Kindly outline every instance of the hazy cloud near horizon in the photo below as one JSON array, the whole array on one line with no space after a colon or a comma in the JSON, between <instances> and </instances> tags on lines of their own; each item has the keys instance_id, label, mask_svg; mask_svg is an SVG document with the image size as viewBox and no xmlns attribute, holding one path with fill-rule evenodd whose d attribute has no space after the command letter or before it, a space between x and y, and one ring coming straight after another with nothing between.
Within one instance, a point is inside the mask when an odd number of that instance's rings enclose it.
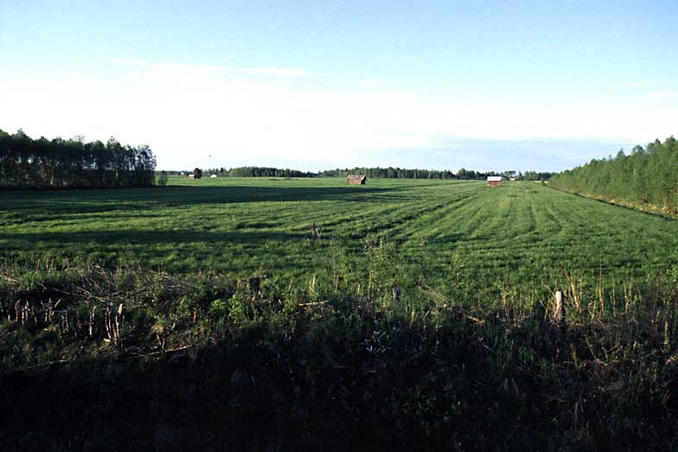
<instances>
[{"instance_id":1,"label":"hazy cloud near horizon","mask_svg":"<svg viewBox=\"0 0 678 452\"><path fill-rule=\"evenodd\" d=\"M664 117L655 113L652 127L648 130L624 117L624 111L549 108L430 100L409 91L388 89L378 84L355 90L320 88L310 89L292 82L279 83L281 69L244 68L248 75L256 71L263 81L240 76L242 71L171 64L111 61L116 67L104 81L81 74L6 80L0 93L11 107L11 115L0 115L1 123L10 130L21 127L29 134L52 137L83 135L88 139L104 139L112 135L124 142L150 144L157 154L159 169L180 169L203 166L275 165L310 170L359 165L434 168L512 169L561 170L636 144L631 137L647 135L669 128ZM595 132L601 130L613 135L617 122L626 125L624 139L596 139ZM607 117L606 121L595 121L593 117ZM574 139L569 136L594 137Z\"/></svg>"}]
</instances>

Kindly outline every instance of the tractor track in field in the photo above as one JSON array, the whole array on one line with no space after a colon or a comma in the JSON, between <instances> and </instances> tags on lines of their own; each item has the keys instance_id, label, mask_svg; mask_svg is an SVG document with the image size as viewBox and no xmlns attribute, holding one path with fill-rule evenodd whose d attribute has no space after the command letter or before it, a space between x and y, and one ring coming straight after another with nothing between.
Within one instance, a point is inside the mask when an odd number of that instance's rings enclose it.
<instances>
[{"instance_id":1,"label":"tractor track in field","mask_svg":"<svg viewBox=\"0 0 678 452\"><path fill-rule=\"evenodd\" d=\"M464 205L468 203L478 195L471 190L459 193L455 193L456 196L452 199L416 210L403 216L398 217L394 220L389 222L384 222L369 229L366 234L359 236L362 237L369 233L377 234L384 231L389 231L388 238L402 242L408 239L401 239L397 236L406 234L405 230L410 229L409 225L415 224L422 221L438 218L446 218L449 213L458 209L460 205Z\"/></svg>"},{"instance_id":2,"label":"tractor track in field","mask_svg":"<svg viewBox=\"0 0 678 452\"><path fill-rule=\"evenodd\" d=\"M347 238L354 240L361 239L371 234L375 234L395 228L402 224L434 211L442 209L446 207L448 203L444 202L445 203L437 203L433 205L414 210L415 211L408 210L406 214L402 216L398 216L388 221L383 221L372 225L360 231L349 234ZM394 212L405 210L406 209L404 207Z\"/></svg>"},{"instance_id":3,"label":"tractor track in field","mask_svg":"<svg viewBox=\"0 0 678 452\"><path fill-rule=\"evenodd\" d=\"M480 194L472 192L465 192L463 196L459 196L452 201L447 203L443 208L420 215L407 223L407 229L404 223L395 228L395 232L393 238L404 242L422 239L428 241L433 237L442 235L434 233L443 230L448 230L450 225L449 220L453 219L460 208L467 205L477 198ZM417 231L413 234L407 231L410 230ZM423 227L417 228L420 224ZM434 223L437 219L439 223ZM450 236L455 234L447 234Z\"/></svg>"},{"instance_id":4,"label":"tractor track in field","mask_svg":"<svg viewBox=\"0 0 678 452\"><path fill-rule=\"evenodd\" d=\"M484 199L480 199L477 206L472 205L464 206L458 213L459 217L463 219L466 214L466 211L473 208L473 210L464 223L459 225L459 235L469 241L469 245L479 240L484 241L483 237L478 237L478 232L480 225L490 217L493 210L494 199L487 197Z\"/></svg>"},{"instance_id":5,"label":"tractor track in field","mask_svg":"<svg viewBox=\"0 0 678 452\"><path fill-rule=\"evenodd\" d=\"M407 222L450 205L450 201L434 203L429 202L416 207L411 199L402 202L392 201L385 205L381 204L377 207L367 209L355 210L352 204L345 206L351 208L350 213L337 215L333 212L327 212L328 220L324 220L322 210L313 216L318 227L331 237L355 240L363 238L370 234L378 234L384 231L397 228ZM461 193L454 191L455 201L464 198L465 191ZM307 225L294 227L290 230L301 231L307 229Z\"/></svg>"}]
</instances>

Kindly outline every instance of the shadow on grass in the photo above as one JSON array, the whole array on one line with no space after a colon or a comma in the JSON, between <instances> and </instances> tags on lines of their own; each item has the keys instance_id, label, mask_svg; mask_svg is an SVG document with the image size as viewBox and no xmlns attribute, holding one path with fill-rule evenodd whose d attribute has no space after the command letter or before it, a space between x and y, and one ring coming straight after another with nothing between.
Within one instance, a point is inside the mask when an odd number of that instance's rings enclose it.
<instances>
[{"instance_id":1,"label":"shadow on grass","mask_svg":"<svg viewBox=\"0 0 678 452\"><path fill-rule=\"evenodd\" d=\"M397 196L397 192L412 189L408 187L391 187L387 188L365 187L283 187L276 186L266 187L231 186L227 187L177 187L157 189L147 189L87 190L78 190L54 192L48 191L39 192L35 191L8 192L6 196L0 197L0 210L17 211L24 212L34 210L36 214L43 214L103 212L117 210L140 209L155 207L176 207L200 204L218 204L274 202L323 201L375 201L391 199Z\"/></svg>"},{"instance_id":2,"label":"shadow on grass","mask_svg":"<svg viewBox=\"0 0 678 452\"><path fill-rule=\"evenodd\" d=\"M221 243L254 244L275 241L297 241L309 238L310 234L270 231L271 232L248 231L211 232L207 231L152 231L118 230L116 231L98 231L39 233L11 234L0 234L0 238L9 242L3 247L10 249L18 242L36 243L41 242L57 247L61 246L68 247L74 244L83 245L91 243L98 245L119 245L123 246L135 245L183 244L206 243L214 244ZM25 249L25 244L18 248Z\"/></svg>"},{"instance_id":3,"label":"shadow on grass","mask_svg":"<svg viewBox=\"0 0 678 452\"><path fill-rule=\"evenodd\" d=\"M400 322L389 329L388 347L375 354L374 319L346 328L335 322L329 330L300 327L299 335L260 325L227 334L230 338L168 353L164 360L138 358L135 354L101 350L97 359L68 360L38 368L19 370L0 369L0 398L4 420L0 438L5 450L510 450L598 450L635 450L662 449L676 433L673 407L649 395L638 396L633 411L628 412L629 393L623 391L624 371L600 375L594 365L575 367L562 351L576 348L579 358L597 363L586 351L587 334L577 329L566 332L552 328L539 315L523 326L513 325L511 338L506 337L507 324L490 318L483 327L475 327L462 319L448 320L433 333ZM666 384L676 385L671 379L654 382L652 388ZM630 428L615 421L622 414ZM488 335L494 348L484 345ZM643 425L654 425L649 434Z\"/></svg>"},{"instance_id":4,"label":"shadow on grass","mask_svg":"<svg viewBox=\"0 0 678 452\"><path fill-rule=\"evenodd\" d=\"M177 272L190 272L218 268L229 271L248 272L262 265L261 261L267 261L267 270L279 272L300 271L307 268L300 264L302 257L323 244L311 242L310 227L308 232L270 231L263 229L229 231L225 232L203 231L140 231L130 230L8 234L0 234L0 242L5 253L13 262L28 265L41 253L56 253L77 260L95 259L99 264L109 268L122 262L138 261L151 266L159 266Z\"/></svg>"},{"instance_id":5,"label":"shadow on grass","mask_svg":"<svg viewBox=\"0 0 678 452\"><path fill-rule=\"evenodd\" d=\"M528 410L530 405L497 390L498 377L491 372L493 361L461 320L437 333L442 345L434 345L435 339L404 323L390 334L390 348L380 355L363 346L372 336L372 328L355 325L350 329L337 328L332 334L316 333L311 328L296 336L258 326L231 333L231 337L216 343L168 354L165 360L139 359L130 353L101 352L98 359L76 360L23 371L0 371L0 400L4 408L5 428L0 430L0 443L21 449L139 450L359 450L447 450L456 443L468 446L479 441L487 448L499 447L507 435L512 437L512 449L519 450L546 433L554 434L548 421ZM486 434L484 419L496 427ZM529 387L528 380L518 383Z\"/></svg>"}]
</instances>

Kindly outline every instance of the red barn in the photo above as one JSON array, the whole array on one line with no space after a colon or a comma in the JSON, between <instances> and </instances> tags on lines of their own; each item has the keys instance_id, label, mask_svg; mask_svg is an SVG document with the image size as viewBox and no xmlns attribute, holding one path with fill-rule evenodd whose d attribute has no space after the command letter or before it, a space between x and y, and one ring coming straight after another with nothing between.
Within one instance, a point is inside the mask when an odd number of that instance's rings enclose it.
<instances>
[{"instance_id":1,"label":"red barn","mask_svg":"<svg viewBox=\"0 0 678 452\"><path fill-rule=\"evenodd\" d=\"M350 185L364 185L367 179L366 175L348 175L347 179L347 183Z\"/></svg>"},{"instance_id":2,"label":"red barn","mask_svg":"<svg viewBox=\"0 0 678 452\"><path fill-rule=\"evenodd\" d=\"M502 178L501 176L488 176L487 179L487 185L493 187L497 187L501 186Z\"/></svg>"}]
</instances>

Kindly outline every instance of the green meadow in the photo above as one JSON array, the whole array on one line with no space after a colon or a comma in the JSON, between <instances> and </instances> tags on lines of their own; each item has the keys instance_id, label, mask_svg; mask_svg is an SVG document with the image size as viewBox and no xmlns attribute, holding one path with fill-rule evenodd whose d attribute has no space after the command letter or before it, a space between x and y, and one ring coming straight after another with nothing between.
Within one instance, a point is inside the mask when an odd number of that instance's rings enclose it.
<instances>
[{"instance_id":1,"label":"green meadow","mask_svg":"<svg viewBox=\"0 0 678 452\"><path fill-rule=\"evenodd\" d=\"M556 285L566 273L602 276L607 281L645 276L670 269L678 263L678 222L566 194L536 183L509 182L496 189L479 182L371 179L366 186L347 186L342 179L287 179L231 178L192 180L176 177L167 188L137 189L0 192L0 242L3 264L19 271L95 264L108 268L136 265L146 269L181 274L212 271L243 278L261 274L269 280L323 278L343 264L344 271L363 272L372 264L371 250L380 246L405 286L423 275L429 284L445 288L459 272L486 287ZM311 240L311 223L317 224L319 240Z\"/></svg>"},{"instance_id":2,"label":"green meadow","mask_svg":"<svg viewBox=\"0 0 678 452\"><path fill-rule=\"evenodd\" d=\"M478 181L369 179L366 186L347 186L344 179L205 178L197 181L176 177L164 188L0 192L0 400L7 422L0 424L0 443L19 450L667 450L678 443L678 221L565 193L535 182L506 182L496 189ZM565 311L555 310L556 290L561 292Z\"/></svg>"}]
</instances>

